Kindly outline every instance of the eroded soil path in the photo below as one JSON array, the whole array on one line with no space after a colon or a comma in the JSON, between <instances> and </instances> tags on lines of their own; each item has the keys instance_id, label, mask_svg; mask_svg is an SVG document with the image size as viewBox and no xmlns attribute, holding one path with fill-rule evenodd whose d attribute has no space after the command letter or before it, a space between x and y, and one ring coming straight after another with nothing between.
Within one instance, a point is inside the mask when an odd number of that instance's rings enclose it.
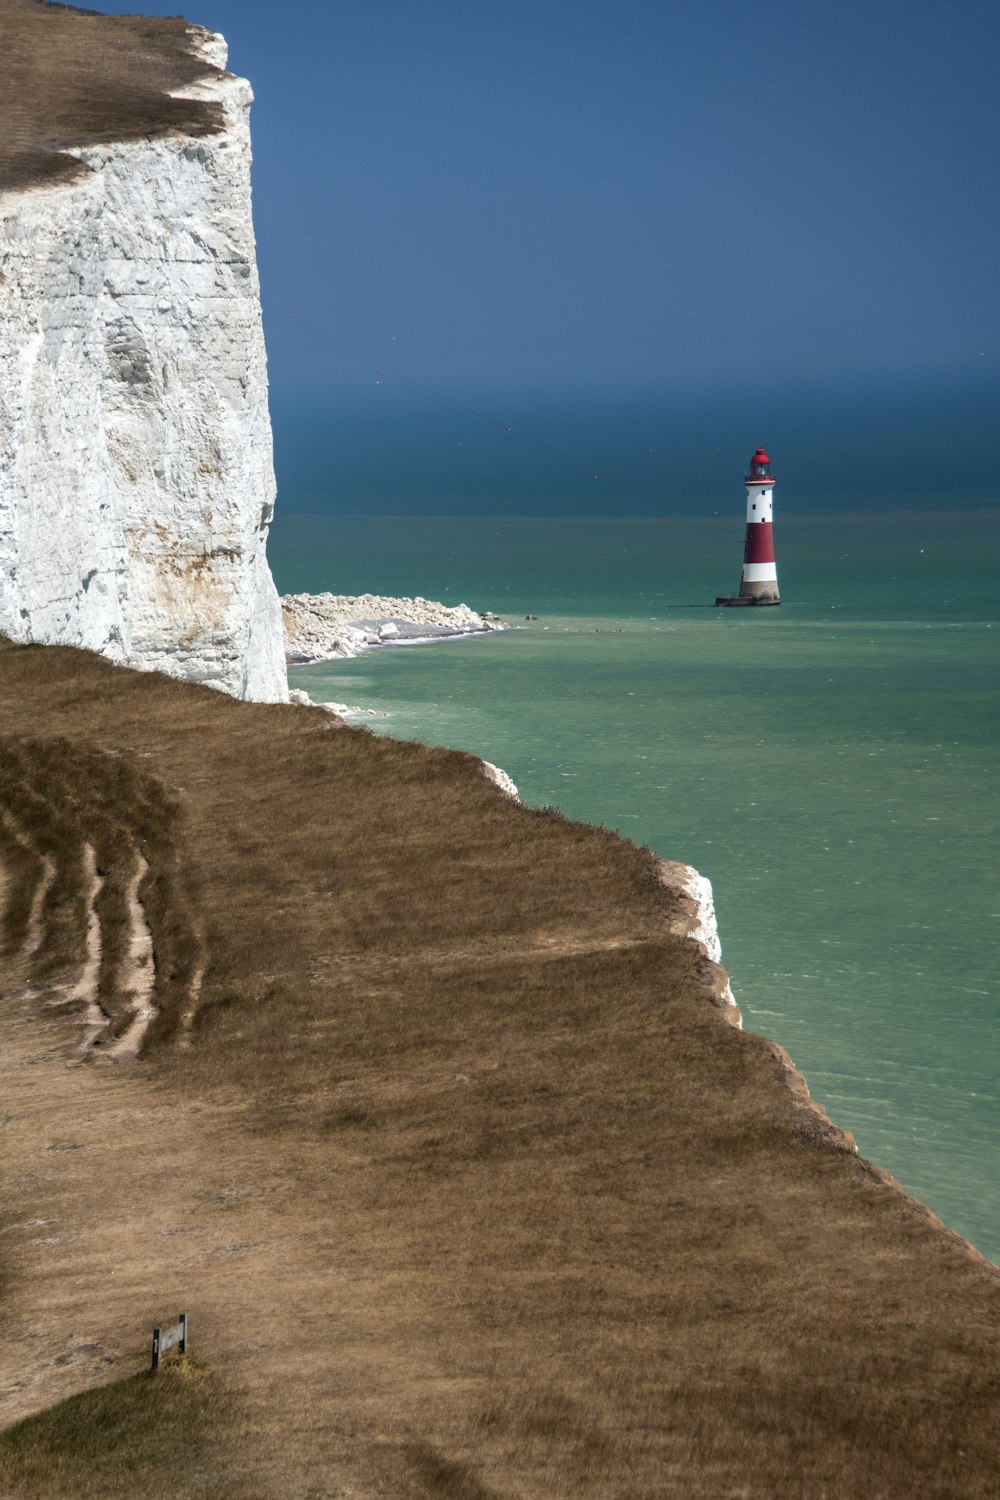
<instances>
[{"instance_id":1,"label":"eroded soil path","mask_svg":"<svg viewBox=\"0 0 1000 1500\"><path fill-rule=\"evenodd\" d=\"M177 854L174 812L162 786L117 757L65 741L50 744L0 741L0 854L6 851L7 873L0 922L7 991L16 972L26 996L45 1008L64 1006L78 1011L87 1033L80 1044L116 1061L133 1060L141 1054L152 1025L168 1018L174 1033L190 1031L203 973L203 939ZM187 946L187 963L178 963L177 949ZM15 907L27 914L18 922L10 916Z\"/></svg>"}]
</instances>

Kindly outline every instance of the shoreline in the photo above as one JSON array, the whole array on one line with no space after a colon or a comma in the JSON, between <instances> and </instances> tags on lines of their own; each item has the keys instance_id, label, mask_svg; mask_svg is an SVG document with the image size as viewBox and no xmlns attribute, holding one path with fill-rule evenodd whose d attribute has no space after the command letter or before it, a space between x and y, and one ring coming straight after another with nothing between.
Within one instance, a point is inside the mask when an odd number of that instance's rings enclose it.
<instances>
[{"instance_id":1,"label":"shoreline","mask_svg":"<svg viewBox=\"0 0 1000 1500\"><path fill-rule=\"evenodd\" d=\"M0 1372L19 1418L86 1391L99 1367L75 1356L91 1349L131 1376L150 1307L148 1273L131 1271L137 1222L147 1227L153 1270L202 1307L236 1384L260 1367L250 1328L279 1279L294 1283L305 1321L278 1320L272 1357L283 1377L254 1399L277 1433L295 1427L284 1371L302 1369L302 1389L320 1393L322 1422L342 1420L343 1390L356 1388L356 1350L415 1329L414 1366L436 1368L457 1274L476 1314L456 1351L494 1411L496 1301L515 1346L499 1392L515 1415L543 1333L557 1337L574 1398L605 1414L609 1369L636 1373L612 1419L656 1421L677 1388L691 1389L726 1442L708 1477L732 1489L751 1464L778 1496L805 1399L829 1417L809 1426L802 1485L860 1455L838 1495L860 1494L858 1477L899 1416L930 1432L912 1467L917 1492L942 1446L955 1441L989 1474L989 1359L1000 1273L833 1126L780 1045L740 1028L720 958L710 885L694 868L542 809L512 807L503 772L460 752L335 732L336 724L283 707L246 705L144 673L128 676L87 654L0 652L14 734L52 740L71 716L83 743L142 757L143 776L181 796L179 914L193 898L212 947L192 1038L156 1036L139 1062L66 1068L77 1021L39 996L13 997L4 1026L12 1221L33 1271L12 1285L17 1331ZM332 1349L343 1361L318 1368L314 1307L330 1296L330 1267L314 1255L317 1231L351 1251ZM870 1369L889 1369L872 1425L844 1450ZM149 1222L149 1161L186 1196ZM383 1403L363 1390L357 1408L383 1451ZM401 1204L381 1260L372 1215ZM74 782L49 777L41 784L73 812ZM400 1442L426 1415L419 1395L399 1420ZM733 1388L757 1403L733 1430ZM109 1208L89 1191L96 1174L116 1185ZM664 1470L658 1429L647 1488ZM544 1492L551 1470L540 1464L527 1487Z\"/></svg>"},{"instance_id":2,"label":"shoreline","mask_svg":"<svg viewBox=\"0 0 1000 1500\"><path fill-rule=\"evenodd\" d=\"M287 653L285 657L286 665L290 667L302 667L316 665L330 661L351 660L360 655L386 648L395 648L428 644L440 644L457 642L508 628L504 625L457 631L443 630L434 634L404 635L401 629L398 637L366 642L357 652L350 655L344 654L309 656Z\"/></svg>"},{"instance_id":3,"label":"shoreline","mask_svg":"<svg viewBox=\"0 0 1000 1500\"><path fill-rule=\"evenodd\" d=\"M505 624L493 611L476 612L463 603L454 607L420 597L405 598L371 595L334 595L328 592L317 594L286 594L280 598L287 665L308 665L323 661L351 659L367 651L390 645L422 644L442 640L453 640L505 629Z\"/></svg>"},{"instance_id":4,"label":"shoreline","mask_svg":"<svg viewBox=\"0 0 1000 1500\"><path fill-rule=\"evenodd\" d=\"M958 1157L958 1149L945 1144L917 1162L898 1124L905 1102L891 1116L874 1090L870 1091L875 1101L868 1105L870 1095L862 1090L867 1070L856 1062L858 1048L850 1042L841 1044L836 1037L828 1038L828 1021L809 1012L804 1019L795 1016L786 1005L779 1006L777 1016L761 966L754 967L754 950L739 927L739 900L746 897L739 885L739 872L718 864L719 850L701 849L688 840L668 842L661 830L658 840L648 832L640 835L640 842L649 842L653 848L668 851L678 848L691 851L695 863L712 870L727 908L725 915L730 918L734 907L738 921L732 926L726 921L731 957L738 962L741 979L738 984L740 1005L746 1012L746 1026L771 1038L775 1049L779 1049L790 1078L808 1096L813 1093L821 1102L816 1113L834 1121L835 1127L852 1143L850 1149L879 1164L877 1169L895 1182L906 1183L905 1191L968 1243L991 1264L997 1263L995 1234L990 1238L990 1211L977 1210L978 1219L961 1200L957 1187L951 1187L938 1163L950 1156ZM371 726L378 734L399 735L413 734L443 744L467 743L472 749L515 769L515 779L522 780L515 767L520 766L527 776L521 756L524 747L502 733L502 744L491 734L481 733L475 741L465 740L451 728L455 718L445 715L434 734L426 725L437 722L438 716L423 714L411 691L395 702L391 688L394 679L388 663L371 662L371 686L348 680L366 672L365 666L344 671L341 682L331 679L326 689L344 694L376 697L376 706L342 703L334 707L352 723ZM468 684L478 683L483 692L490 694L487 661L477 658L451 658L440 667L446 677L461 683L464 695L473 691ZM576 792L584 784L578 780L559 781L558 770L548 766L555 759L550 755L546 761L546 778L539 798L561 803L561 788ZM651 825L656 829L665 819L649 817L650 807L644 802L642 817L633 822L624 816L618 826L626 836L636 837L635 830ZM573 816L600 823L602 812L593 797L581 803L570 798ZM959 1166L974 1185L984 1174L973 1160L967 1169L964 1161L970 1154L964 1147ZM795 973L812 971L812 964L795 957L795 933L790 948L793 962L785 966ZM890 1068L887 1088L900 1092L899 1078L904 1078L903 1067L897 1060ZM422 668L418 660L415 670L432 682L436 676L431 658L426 657ZM565 773L577 773L574 752L561 763ZM510 709L517 692L501 691L503 708ZM524 604L519 611L512 611L511 627L518 630ZM297 685L317 690L302 672ZM830 1044L821 1052L817 1044L817 1037ZM967 1115L975 1121L975 1097ZM625 807L625 813L639 810L636 802ZM829 978L822 975L822 982L828 990L832 988ZM622 698L623 704L632 705L633 698ZM665 779L661 776L648 778L651 782ZM975 1198L967 1193L967 1200L975 1204ZM874 634L878 627L874 624L868 627ZM498 660L490 650L490 662ZM595 644L601 642L601 636L594 636ZM953 1086L945 1074L945 1085ZM751 961L746 963L748 947ZM407 676L407 669L398 668ZM856 1133L859 1145L853 1142Z\"/></svg>"}]
</instances>

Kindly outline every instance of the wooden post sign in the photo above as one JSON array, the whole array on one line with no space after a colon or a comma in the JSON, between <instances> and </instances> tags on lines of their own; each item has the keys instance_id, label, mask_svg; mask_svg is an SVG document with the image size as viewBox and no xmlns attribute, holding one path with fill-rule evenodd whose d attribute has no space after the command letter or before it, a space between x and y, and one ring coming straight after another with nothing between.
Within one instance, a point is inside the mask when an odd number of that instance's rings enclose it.
<instances>
[{"instance_id":1,"label":"wooden post sign","mask_svg":"<svg viewBox=\"0 0 1000 1500\"><path fill-rule=\"evenodd\" d=\"M174 1325L165 1328L157 1327L153 1329L152 1356L151 1370L157 1371L161 1357L175 1347L181 1355L187 1353L188 1337L188 1315L182 1312Z\"/></svg>"}]
</instances>

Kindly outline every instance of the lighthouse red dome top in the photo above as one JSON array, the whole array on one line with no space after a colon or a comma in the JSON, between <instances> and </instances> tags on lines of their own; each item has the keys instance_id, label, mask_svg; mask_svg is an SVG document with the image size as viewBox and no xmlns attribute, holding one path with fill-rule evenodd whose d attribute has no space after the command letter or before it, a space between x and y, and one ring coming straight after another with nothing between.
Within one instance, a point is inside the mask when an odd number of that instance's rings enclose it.
<instances>
[{"instance_id":1,"label":"lighthouse red dome top","mask_svg":"<svg viewBox=\"0 0 1000 1500\"><path fill-rule=\"evenodd\" d=\"M768 454L763 447L758 447L752 456L745 476L746 484L773 484L775 479Z\"/></svg>"}]
</instances>

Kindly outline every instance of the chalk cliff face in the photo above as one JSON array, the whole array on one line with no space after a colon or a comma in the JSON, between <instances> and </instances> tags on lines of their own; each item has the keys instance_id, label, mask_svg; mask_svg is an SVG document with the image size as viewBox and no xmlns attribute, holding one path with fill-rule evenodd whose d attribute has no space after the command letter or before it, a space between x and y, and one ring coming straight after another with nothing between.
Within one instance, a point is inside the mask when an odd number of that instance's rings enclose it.
<instances>
[{"instance_id":1,"label":"chalk cliff face","mask_svg":"<svg viewBox=\"0 0 1000 1500\"><path fill-rule=\"evenodd\" d=\"M223 129L196 137L182 134L70 148L87 170L59 185L18 187L0 197L0 630L16 640L78 644L139 668L157 669L258 701L287 697L280 608L264 551L275 493L264 351L250 202L249 84L224 73L224 40L191 27L191 44L205 58L205 76L183 93L223 107Z\"/></svg>"}]
</instances>

